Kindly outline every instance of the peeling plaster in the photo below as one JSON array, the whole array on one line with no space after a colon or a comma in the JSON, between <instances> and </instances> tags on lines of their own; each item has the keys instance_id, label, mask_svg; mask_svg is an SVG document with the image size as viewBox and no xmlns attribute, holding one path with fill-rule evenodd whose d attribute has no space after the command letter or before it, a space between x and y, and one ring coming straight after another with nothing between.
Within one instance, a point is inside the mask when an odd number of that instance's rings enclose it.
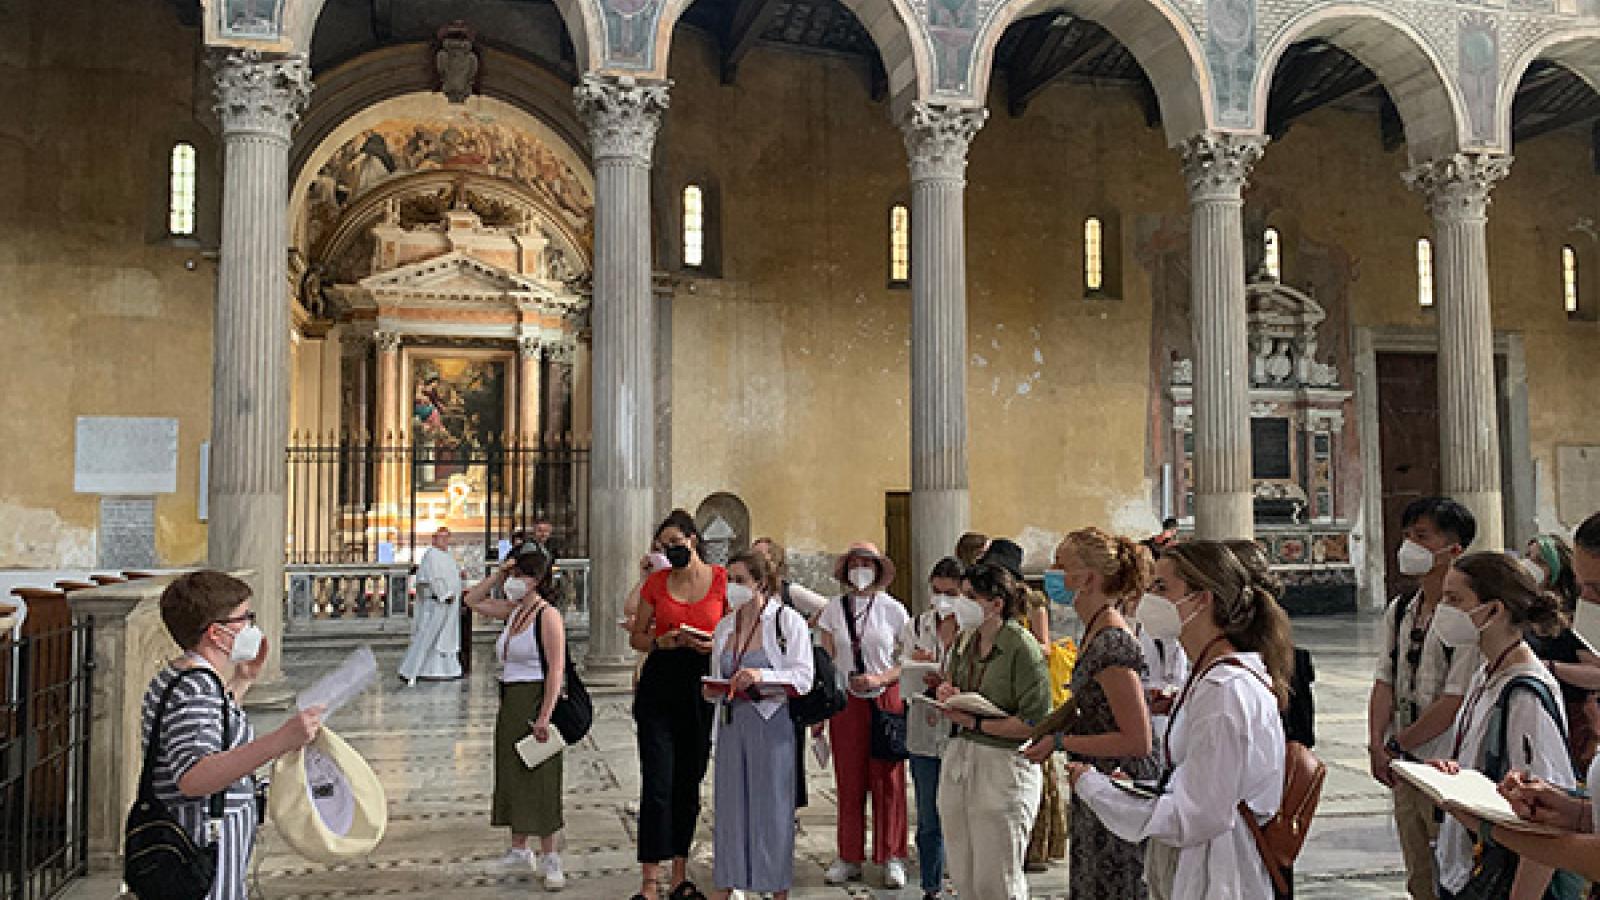
<instances>
[{"instance_id":1,"label":"peeling plaster","mask_svg":"<svg viewBox=\"0 0 1600 900\"><path fill-rule=\"evenodd\" d=\"M95 529L75 526L65 523L54 510L23 507L11 502L0 502L0 568L86 568L96 565L97 546Z\"/></svg>"}]
</instances>

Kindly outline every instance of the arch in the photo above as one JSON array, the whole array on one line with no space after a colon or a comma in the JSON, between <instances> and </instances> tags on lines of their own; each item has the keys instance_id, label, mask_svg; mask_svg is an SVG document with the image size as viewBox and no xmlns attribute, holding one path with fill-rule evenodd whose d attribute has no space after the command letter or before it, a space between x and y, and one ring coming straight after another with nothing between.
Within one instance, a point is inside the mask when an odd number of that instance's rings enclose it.
<instances>
[{"instance_id":1,"label":"arch","mask_svg":"<svg viewBox=\"0 0 1600 900\"><path fill-rule=\"evenodd\" d=\"M1211 77L1200 42L1189 20L1161 0L1022 0L1002 5L980 32L972 64L976 73L970 91L980 105L986 97L996 47L1008 26L1022 18L1057 9L1096 22L1126 46L1149 78L1157 96L1169 144L1175 146L1192 135L1214 127Z\"/></svg>"},{"instance_id":2,"label":"arch","mask_svg":"<svg viewBox=\"0 0 1600 900\"><path fill-rule=\"evenodd\" d=\"M604 58L600 41L602 33L598 0L553 0L562 17L575 52L579 71L587 71L594 62ZM316 26L326 0L283 0L282 33L292 44L295 51L309 55Z\"/></svg>"},{"instance_id":3,"label":"arch","mask_svg":"<svg viewBox=\"0 0 1600 900\"><path fill-rule=\"evenodd\" d=\"M1501 84L1496 106L1497 121L1494 127L1500 150L1512 151L1512 111L1517 91L1523 78L1535 61L1542 59L1557 63L1580 77L1593 89L1600 93L1600 27L1566 29L1546 35L1524 47L1512 61Z\"/></svg>"},{"instance_id":4,"label":"arch","mask_svg":"<svg viewBox=\"0 0 1600 900\"><path fill-rule=\"evenodd\" d=\"M1410 23L1374 5L1344 3L1318 7L1288 21L1268 42L1262 55L1253 95L1253 117L1262 128L1272 80L1281 57L1292 44L1311 39L1323 39L1355 57L1374 72L1389 93L1402 119L1411 160L1420 161L1451 155L1471 144L1471 124L1458 87L1435 50Z\"/></svg>"}]
</instances>

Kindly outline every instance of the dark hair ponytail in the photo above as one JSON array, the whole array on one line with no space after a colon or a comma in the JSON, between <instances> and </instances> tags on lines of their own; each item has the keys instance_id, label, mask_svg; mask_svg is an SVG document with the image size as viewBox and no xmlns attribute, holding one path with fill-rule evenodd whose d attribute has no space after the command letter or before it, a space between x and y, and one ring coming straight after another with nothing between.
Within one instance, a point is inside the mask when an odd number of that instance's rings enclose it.
<instances>
[{"instance_id":1,"label":"dark hair ponytail","mask_svg":"<svg viewBox=\"0 0 1600 900\"><path fill-rule=\"evenodd\" d=\"M1027 599L1026 587L1010 571L995 563L978 563L968 568L964 577L978 596L987 599L997 599L1002 601L1002 619L1014 619L1020 617L1026 609Z\"/></svg>"},{"instance_id":2,"label":"dark hair ponytail","mask_svg":"<svg viewBox=\"0 0 1600 900\"><path fill-rule=\"evenodd\" d=\"M1566 619L1562 612L1560 598L1551 592L1542 590L1522 567L1504 552L1481 551L1461 556L1454 564L1454 568L1465 576L1469 586L1481 603L1500 602L1507 610L1513 625L1534 628L1546 633L1565 627Z\"/></svg>"}]
</instances>

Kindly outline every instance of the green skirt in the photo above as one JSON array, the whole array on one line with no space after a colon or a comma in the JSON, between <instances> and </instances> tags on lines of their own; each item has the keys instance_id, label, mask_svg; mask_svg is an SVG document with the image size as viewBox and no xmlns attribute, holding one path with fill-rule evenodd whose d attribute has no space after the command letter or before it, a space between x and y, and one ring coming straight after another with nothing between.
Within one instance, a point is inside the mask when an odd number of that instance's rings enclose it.
<instances>
[{"instance_id":1,"label":"green skirt","mask_svg":"<svg viewBox=\"0 0 1600 900\"><path fill-rule=\"evenodd\" d=\"M564 825L562 804L564 751L555 755L534 769L527 769L514 746L530 734L530 723L537 718L544 691L544 682L517 682L500 684L501 703L496 721L494 743L494 781L491 817L491 825L509 827L513 833L544 837L557 833Z\"/></svg>"}]
</instances>

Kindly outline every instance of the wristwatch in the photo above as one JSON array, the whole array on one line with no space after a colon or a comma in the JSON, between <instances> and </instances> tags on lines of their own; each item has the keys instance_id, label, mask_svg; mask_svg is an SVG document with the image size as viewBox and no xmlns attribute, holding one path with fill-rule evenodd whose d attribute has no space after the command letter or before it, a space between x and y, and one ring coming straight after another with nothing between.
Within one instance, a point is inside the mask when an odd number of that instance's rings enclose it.
<instances>
[{"instance_id":1,"label":"wristwatch","mask_svg":"<svg viewBox=\"0 0 1600 900\"><path fill-rule=\"evenodd\" d=\"M1414 758L1408 751L1404 750L1398 742L1397 737L1391 735L1385 743L1384 748L1389 753L1397 758L1408 761L1414 761Z\"/></svg>"}]
</instances>

